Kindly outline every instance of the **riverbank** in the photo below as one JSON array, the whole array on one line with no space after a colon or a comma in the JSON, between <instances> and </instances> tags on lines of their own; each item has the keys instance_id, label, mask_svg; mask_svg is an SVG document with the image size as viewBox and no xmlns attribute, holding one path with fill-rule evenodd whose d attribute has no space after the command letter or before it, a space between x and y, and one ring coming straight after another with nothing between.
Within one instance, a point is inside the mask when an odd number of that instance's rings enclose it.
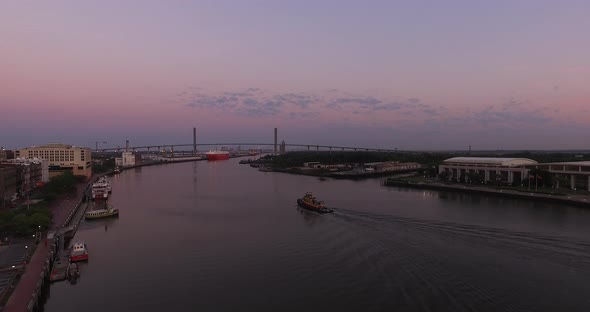
<instances>
[{"instance_id":1,"label":"riverbank","mask_svg":"<svg viewBox=\"0 0 590 312\"><path fill-rule=\"evenodd\" d=\"M45 233L44 239L40 240L34 252L22 270L22 274L16 282L10 295L2 311L13 311L17 312L28 311L33 311L38 307L43 291L47 286L49 282L48 276L51 269L56 251L56 247L52 237ZM66 197L58 199L50 204L48 208L53 214L53 222L47 233L55 232L70 225L73 216L75 216L82 204L82 199L87 189L99 175L90 178L89 182L79 183L76 187L76 198Z\"/></svg>"},{"instance_id":2,"label":"riverbank","mask_svg":"<svg viewBox=\"0 0 590 312\"><path fill-rule=\"evenodd\" d=\"M585 207L590 207L590 199L588 196L578 195L557 195L522 191L505 189L498 189L486 187L451 184L446 184L438 182L413 182L400 180L388 179L384 182L384 186L391 186L417 188L466 193L472 193L496 196L505 197L519 198L538 201L568 204Z\"/></svg>"},{"instance_id":3,"label":"riverbank","mask_svg":"<svg viewBox=\"0 0 590 312\"><path fill-rule=\"evenodd\" d=\"M165 160L149 161L138 165L123 167L119 168L121 172L127 170L144 167L151 166L170 164L177 163L191 162L198 161L207 161L207 157L194 157L181 157L169 158ZM110 170L103 174L110 176L114 174L113 170ZM240 155L236 156L232 156L229 158L235 158L244 157L250 155Z\"/></svg>"},{"instance_id":4,"label":"riverbank","mask_svg":"<svg viewBox=\"0 0 590 312\"><path fill-rule=\"evenodd\" d=\"M409 170L391 171L383 171L385 172L377 171L336 171L316 170L310 169L306 170L302 170L298 168L284 168L286 169L278 168L265 168L259 171L270 172L277 172L298 175L311 176L323 178L346 179L354 180L358 180L374 178L378 178L389 177L397 175L404 174L417 171L414 169Z\"/></svg>"}]
</instances>

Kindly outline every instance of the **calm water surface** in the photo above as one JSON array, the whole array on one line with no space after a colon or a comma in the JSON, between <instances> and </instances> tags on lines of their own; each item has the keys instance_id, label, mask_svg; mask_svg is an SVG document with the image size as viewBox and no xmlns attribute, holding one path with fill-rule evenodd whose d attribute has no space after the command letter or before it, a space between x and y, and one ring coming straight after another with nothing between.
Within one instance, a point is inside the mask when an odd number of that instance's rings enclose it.
<instances>
[{"instance_id":1,"label":"calm water surface","mask_svg":"<svg viewBox=\"0 0 590 312\"><path fill-rule=\"evenodd\" d=\"M82 223L76 237L89 245L90 261L81 267L81 279L74 285L64 282L52 284L45 311L283 311L590 311L590 210L518 200L381 186L381 180L356 181L334 180L275 173L262 173L233 159L228 161L183 163L130 170L112 178L113 191L111 203L120 209L120 218ZM319 215L298 209L295 198L310 190L337 211L330 215Z\"/></svg>"}]
</instances>

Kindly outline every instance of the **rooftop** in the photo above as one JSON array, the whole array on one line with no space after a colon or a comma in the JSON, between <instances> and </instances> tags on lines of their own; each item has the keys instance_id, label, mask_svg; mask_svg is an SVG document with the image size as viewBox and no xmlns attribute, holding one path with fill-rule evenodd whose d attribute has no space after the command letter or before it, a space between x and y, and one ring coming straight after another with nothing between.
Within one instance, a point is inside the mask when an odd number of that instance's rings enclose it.
<instances>
[{"instance_id":1,"label":"rooftop","mask_svg":"<svg viewBox=\"0 0 590 312\"><path fill-rule=\"evenodd\" d=\"M42 148L48 148L65 149L80 148L84 149L88 149L89 148L75 146L67 144L57 143L48 143L48 144L36 146L35 145L28 147L22 148L21 150L31 149Z\"/></svg>"},{"instance_id":2,"label":"rooftop","mask_svg":"<svg viewBox=\"0 0 590 312\"><path fill-rule=\"evenodd\" d=\"M545 163L540 164L542 165L562 165L581 166L590 166L590 161L575 161L573 162L561 162Z\"/></svg>"},{"instance_id":3,"label":"rooftop","mask_svg":"<svg viewBox=\"0 0 590 312\"><path fill-rule=\"evenodd\" d=\"M496 166L513 167L517 166L534 165L538 163L533 160L525 158L506 158L484 157L455 157L448 159L444 160L444 164L466 164L481 165Z\"/></svg>"}]
</instances>

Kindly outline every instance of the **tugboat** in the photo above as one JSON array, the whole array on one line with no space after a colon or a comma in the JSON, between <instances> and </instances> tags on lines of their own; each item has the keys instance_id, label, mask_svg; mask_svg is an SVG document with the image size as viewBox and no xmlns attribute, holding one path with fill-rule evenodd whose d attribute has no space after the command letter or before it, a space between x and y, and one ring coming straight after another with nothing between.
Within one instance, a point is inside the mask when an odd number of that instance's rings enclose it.
<instances>
[{"instance_id":1,"label":"tugboat","mask_svg":"<svg viewBox=\"0 0 590 312\"><path fill-rule=\"evenodd\" d=\"M319 201L313 196L311 192L307 192L302 198L297 199L297 202L299 206L305 209L321 213L331 213L334 211L333 210L325 207L323 201Z\"/></svg>"},{"instance_id":2,"label":"tugboat","mask_svg":"<svg viewBox=\"0 0 590 312\"><path fill-rule=\"evenodd\" d=\"M88 260L88 253L86 244L83 242L75 242L73 246L72 251L70 255L70 262L72 262Z\"/></svg>"}]
</instances>

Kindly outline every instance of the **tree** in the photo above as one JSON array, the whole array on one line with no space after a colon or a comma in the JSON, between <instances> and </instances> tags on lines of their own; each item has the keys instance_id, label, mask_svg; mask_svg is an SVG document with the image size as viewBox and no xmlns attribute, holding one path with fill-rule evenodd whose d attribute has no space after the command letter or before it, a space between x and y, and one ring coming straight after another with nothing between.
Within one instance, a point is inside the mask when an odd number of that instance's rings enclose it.
<instances>
[{"instance_id":1,"label":"tree","mask_svg":"<svg viewBox=\"0 0 590 312\"><path fill-rule=\"evenodd\" d=\"M438 176L440 180L445 182L449 181L450 173L447 171L444 171L440 172Z\"/></svg>"},{"instance_id":2,"label":"tree","mask_svg":"<svg viewBox=\"0 0 590 312\"><path fill-rule=\"evenodd\" d=\"M533 187L545 187L545 185L552 185L552 176L550 172L546 170L542 170L537 168L534 168L529 171L529 178L530 186Z\"/></svg>"}]
</instances>

